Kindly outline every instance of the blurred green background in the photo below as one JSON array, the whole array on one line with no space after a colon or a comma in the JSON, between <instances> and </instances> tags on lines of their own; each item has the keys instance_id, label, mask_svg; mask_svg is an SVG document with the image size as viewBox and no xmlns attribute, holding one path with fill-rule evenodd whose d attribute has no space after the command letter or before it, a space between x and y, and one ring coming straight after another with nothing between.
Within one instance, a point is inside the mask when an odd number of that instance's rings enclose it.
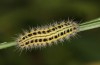
<instances>
[{"instance_id":1,"label":"blurred green background","mask_svg":"<svg viewBox=\"0 0 100 65\"><path fill-rule=\"evenodd\" d=\"M94 19L100 17L100 1L98 0L0 0L0 43L8 41L7 42L13 41L16 36L16 34L22 33L22 30L24 29L26 30L30 28L28 27L34 27L47 24L52 23L56 21L67 20L68 18L73 19L78 22L80 23ZM72 38L70 42L68 41L63 42L65 43L60 43L57 45L53 45L53 46L40 49L34 49L30 51L23 51L23 52L20 56L20 52L17 50L16 52L16 47L12 47L0 50L0 65L100 65L100 28L96 28L98 29L94 29L78 33L79 36L76 36L79 38Z\"/></svg>"}]
</instances>

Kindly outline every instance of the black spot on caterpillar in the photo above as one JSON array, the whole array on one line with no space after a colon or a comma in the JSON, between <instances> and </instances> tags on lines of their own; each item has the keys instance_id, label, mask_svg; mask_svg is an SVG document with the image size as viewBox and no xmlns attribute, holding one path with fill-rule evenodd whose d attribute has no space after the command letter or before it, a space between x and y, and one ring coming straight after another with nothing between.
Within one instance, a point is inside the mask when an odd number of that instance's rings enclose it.
<instances>
[{"instance_id":1,"label":"black spot on caterpillar","mask_svg":"<svg viewBox=\"0 0 100 65\"><path fill-rule=\"evenodd\" d=\"M64 21L57 23L57 22L52 24L48 26L43 26L35 28L32 28L29 32L25 32L24 35L19 35L19 36L16 41L17 41L17 46L21 49L27 49L34 48L43 47L49 45L55 44L59 42L58 41L62 42L64 40L62 39L67 39L68 40L71 36L75 36L75 35L78 31L79 27L78 24L72 21Z\"/></svg>"}]
</instances>

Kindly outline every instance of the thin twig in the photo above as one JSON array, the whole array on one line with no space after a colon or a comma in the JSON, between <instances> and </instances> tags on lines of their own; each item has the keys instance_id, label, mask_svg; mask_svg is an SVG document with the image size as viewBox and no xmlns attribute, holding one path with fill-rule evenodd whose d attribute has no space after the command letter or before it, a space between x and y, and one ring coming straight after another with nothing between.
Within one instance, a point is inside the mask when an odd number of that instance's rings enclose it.
<instances>
[{"instance_id":1,"label":"thin twig","mask_svg":"<svg viewBox=\"0 0 100 65\"><path fill-rule=\"evenodd\" d=\"M100 27L100 18L98 18L93 20L80 24L79 26L80 26L79 32L92 29Z\"/></svg>"},{"instance_id":2,"label":"thin twig","mask_svg":"<svg viewBox=\"0 0 100 65\"><path fill-rule=\"evenodd\" d=\"M7 43L4 42L0 44L0 49L2 49L14 46L16 45L16 42L5 42Z\"/></svg>"}]
</instances>

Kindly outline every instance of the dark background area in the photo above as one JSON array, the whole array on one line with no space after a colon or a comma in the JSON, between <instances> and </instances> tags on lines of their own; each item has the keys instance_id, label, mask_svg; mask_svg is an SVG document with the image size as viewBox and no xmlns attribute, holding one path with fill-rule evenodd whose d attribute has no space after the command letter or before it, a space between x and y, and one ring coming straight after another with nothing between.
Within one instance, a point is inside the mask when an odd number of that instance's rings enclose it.
<instances>
[{"instance_id":1,"label":"dark background area","mask_svg":"<svg viewBox=\"0 0 100 65\"><path fill-rule=\"evenodd\" d=\"M51 23L58 21L64 20L68 20L68 18L73 19L76 21L81 23L84 22L100 17L100 1L98 0L0 0L0 43L8 41L7 42L13 41L13 38L17 36L15 35L23 32L22 31L23 29L28 30L30 26L31 27L34 27ZM0 65L100 65L100 28L95 28L97 29L94 29L78 33L78 38L72 38L70 42L68 41L63 42L65 43L58 43L58 45L49 46L45 48L39 49L34 49L30 51L23 51L23 52L20 56L20 52L17 50L16 52L16 47L12 47L0 50Z\"/></svg>"}]
</instances>

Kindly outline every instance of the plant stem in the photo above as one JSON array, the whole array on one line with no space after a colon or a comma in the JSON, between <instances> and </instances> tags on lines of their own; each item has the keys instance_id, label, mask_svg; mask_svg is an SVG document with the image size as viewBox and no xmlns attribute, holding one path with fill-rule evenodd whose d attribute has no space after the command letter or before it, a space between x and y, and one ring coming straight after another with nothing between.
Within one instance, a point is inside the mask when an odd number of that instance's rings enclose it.
<instances>
[{"instance_id":1,"label":"plant stem","mask_svg":"<svg viewBox=\"0 0 100 65\"><path fill-rule=\"evenodd\" d=\"M98 18L93 20L80 24L79 25L79 32L88 30L100 27L100 18ZM8 42L4 43L6 42L0 44L0 49L9 48L7 47L15 46L17 44L14 40L14 42Z\"/></svg>"},{"instance_id":2,"label":"plant stem","mask_svg":"<svg viewBox=\"0 0 100 65\"><path fill-rule=\"evenodd\" d=\"M16 44L16 42L7 42L5 43L6 42L0 44L0 49L8 48L9 47L17 45Z\"/></svg>"},{"instance_id":3,"label":"plant stem","mask_svg":"<svg viewBox=\"0 0 100 65\"><path fill-rule=\"evenodd\" d=\"M100 18L98 18L93 20L80 24L79 27L80 27L79 32L92 29L100 27Z\"/></svg>"}]
</instances>

